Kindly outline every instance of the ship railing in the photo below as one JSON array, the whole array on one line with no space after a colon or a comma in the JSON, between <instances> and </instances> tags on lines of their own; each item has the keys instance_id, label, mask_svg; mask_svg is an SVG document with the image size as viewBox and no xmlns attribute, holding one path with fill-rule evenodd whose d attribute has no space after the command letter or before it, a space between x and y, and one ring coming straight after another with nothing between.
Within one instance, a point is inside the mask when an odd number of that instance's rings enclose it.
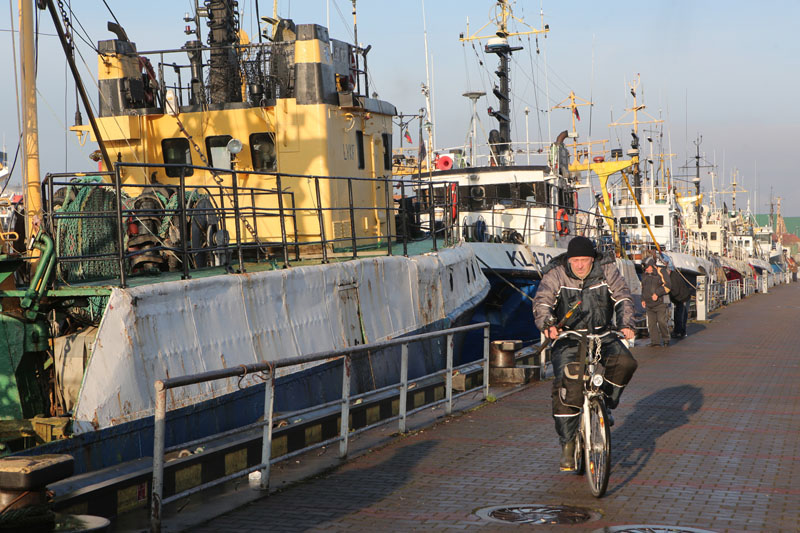
<instances>
[{"instance_id":1,"label":"ship railing","mask_svg":"<svg viewBox=\"0 0 800 533\"><path fill-rule=\"evenodd\" d=\"M412 242L431 240L430 251L437 251L440 244L449 245L458 241L458 200L456 183L406 180L392 193L391 178L371 178L306 175L180 165L117 163L114 171L77 174L49 173L44 182L46 227L54 237L60 276L69 282L118 279L121 287L127 286L131 275L159 270L180 271L184 280L196 269L215 266L246 272L245 261L279 263L284 267L302 259L320 260L324 264L335 258L358 258L360 253L394 255L400 243L405 257ZM167 183L137 183L123 178L141 171L144 176L165 169L175 176ZM94 244L81 247L73 241L88 235L90 224L97 224ZM201 186L189 181L189 175L200 171L214 174L218 180L205 179ZM64 209L64 200L77 202L79 192L84 203L73 210ZM89 192L96 193L104 203L86 203ZM375 225L371 230L365 226L371 219ZM305 198L303 206L297 196Z\"/></svg>"},{"instance_id":2,"label":"ship railing","mask_svg":"<svg viewBox=\"0 0 800 533\"><path fill-rule=\"evenodd\" d=\"M460 169L467 169L471 167L511 166L548 166L548 153L547 149L550 143L538 142L494 143L477 143L474 148L469 144L451 147L439 148L430 153L432 167L436 168L436 157L449 156L452 160L453 168ZM392 150L393 155L400 156L414 163L408 166L409 171L416 172L419 164L425 173L427 170L427 162L418 161L419 147L414 145L400 147ZM504 149L508 143L508 150L504 156L506 160L498 162L499 156L493 154L492 150L495 146Z\"/></svg>"},{"instance_id":3,"label":"ship railing","mask_svg":"<svg viewBox=\"0 0 800 533\"><path fill-rule=\"evenodd\" d=\"M172 90L179 106L194 105L211 105L229 103L229 101L215 101L211 90L204 80L209 78L210 67L207 61L193 66L188 56L189 52L207 56L212 50L229 49L233 50L239 58L238 70L241 75L243 88L242 101L257 106L274 105L275 98L285 98L294 96L288 74L275 72L273 57L274 43L269 42L214 46L204 46L199 43L189 48L148 50L137 52L140 57L154 56L158 58L156 64L158 75L158 107L165 108L167 99L167 91ZM370 94L367 61L368 50L350 45L349 77L353 81L352 92L362 99ZM198 68L202 71L200 76L195 72Z\"/></svg>"},{"instance_id":4,"label":"ship railing","mask_svg":"<svg viewBox=\"0 0 800 533\"><path fill-rule=\"evenodd\" d=\"M347 457L349 441L352 437L376 427L397 421L399 433L406 433L408 416L444 403L446 415L452 414L453 400L465 395L475 393L474 388L453 394L453 376L455 372L478 364L482 365L482 392L484 401L489 397L489 366L490 326L487 321L438 331L274 361L247 365L154 381L155 397L153 467L151 511L151 532L161 532L163 506L174 501L255 472L260 472L260 490L269 491L270 466L311 450L339 443L339 458ZM171 389L233 377L241 377L255 373L261 373L265 384L263 421L239 428L166 448L167 395ZM164 470L166 453L255 429L262 429L261 463L165 497L164 496ZM277 369L317 362L329 361L339 359L342 365L341 399L276 416L274 412L275 377ZM294 419L303 414L337 405L341 408L339 435L334 437L276 457L272 457L272 429L282 421ZM350 394L351 369L353 356L400 345L400 379L398 383L360 394ZM445 368L422 377L408 380L409 343L446 337L446 359ZM398 392L398 414L374 423L351 429L350 422L350 407L366 399L390 391ZM483 329L483 348L482 359L454 367L454 335ZM417 382L444 376L445 397L420 407L408 408L409 391Z\"/></svg>"},{"instance_id":5,"label":"ship railing","mask_svg":"<svg viewBox=\"0 0 800 533\"><path fill-rule=\"evenodd\" d=\"M481 206L471 205L469 201L462 201L461 208L462 212L466 209L471 214L462 216L461 225L462 237L468 242L502 242L534 244L550 242L562 238L580 235L593 237L607 233L609 229L609 218L597 213L567 205L551 204L533 200L511 199L504 197L486 197L481 201ZM509 212L513 209L524 209L524 212ZM545 214L541 214L542 209L546 210Z\"/></svg>"}]
</instances>

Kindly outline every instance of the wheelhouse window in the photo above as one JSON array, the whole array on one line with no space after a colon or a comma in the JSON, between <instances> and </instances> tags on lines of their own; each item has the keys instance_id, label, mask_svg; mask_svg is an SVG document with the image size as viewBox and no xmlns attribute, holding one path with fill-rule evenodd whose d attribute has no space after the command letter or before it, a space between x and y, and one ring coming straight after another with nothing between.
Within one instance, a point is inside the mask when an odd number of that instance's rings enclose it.
<instances>
[{"instance_id":1,"label":"wheelhouse window","mask_svg":"<svg viewBox=\"0 0 800 533\"><path fill-rule=\"evenodd\" d=\"M511 184L506 183L504 184L497 184L495 190L494 198L494 202L506 205L512 205Z\"/></svg>"},{"instance_id":2,"label":"wheelhouse window","mask_svg":"<svg viewBox=\"0 0 800 533\"><path fill-rule=\"evenodd\" d=\"M384 149L384 170L392 170L392 134L382 134L382 137Z\"/></svg>"},{"instance_id":3,"label":"wheelhouse window","mask_svg":"<svg viewBox=\"0 0 800 533\"><path fill-rule=\"evenodd\" d=\"M664 216L662 215L658 215L654 216L654 225L657 227L663 227L664 223Z\"/></svg>"},{"instance_id":4,"label":"wheelhouse window","mask_svg":"<svg viewBox=\"0 0 800 533\"><path fill-rule=\"evenodd\" d=\"M710 232L710 240L714 241L717 240L717 232Z\"/></svg>"},{"instance_id":5,"label":"wheelhouse window","mask_svg":"<svg viewBox=\"0 0 800 533\"><path fill-rule=\"evenodd\" d=\"M364 141L364 136L362 131L356 131L356 143L358 159L358 169L365 169Z\"/></svg>"},{"instance_id":6,"label":"wheelhouse window","mask_svg":"<svg viewBox=\"0 0 800 533\"><path fill-rule=\"evenodd\" d=\"M215 168L230 169L231 167L231 156L227 149L227 144L233 138L229 135L221 135L219 136L211 136L206 138L206 148L210 165Z\"/></svg>"},{"instance_id":7,"label":"wheelhouse window","mask_svg":"<svg viewBox=\"0 0 800 533\"><path fill-rule=\"evenodd\" d=\"M275 147L275 137L274 133L268 132L262 133L252 133L249 137L251 156L254 171L261 172L265 172L277 170L277 157Z\"/></svg>"},{"instance_id":8,"label":"wheelhouse window","mask_svg":"<svg viewBox=\"0 0 800 533\"><path fill-rule=\"evenodd\" d=\"M192 165L191 152L189 141L184 138L171 138L162 140L162 151L164 163L168 165L173 164ZM181 168L177 167L165 167L167 177L181 177ZM191 176L193 173L193 168L189 167L185 169L184 176Z\"/></svg>"},{"instance_id":9,"label":"wheelhouse window","mask_svg":"<svg viewBox=\"0 0 800 533\"><path fill-rule=\"evenodd\" d=\"M637 226L638 222L638 221L637 217L621 217L619 220L619 224L622 226L633 226L633 227Z\"/></svg>"}]
</instances>

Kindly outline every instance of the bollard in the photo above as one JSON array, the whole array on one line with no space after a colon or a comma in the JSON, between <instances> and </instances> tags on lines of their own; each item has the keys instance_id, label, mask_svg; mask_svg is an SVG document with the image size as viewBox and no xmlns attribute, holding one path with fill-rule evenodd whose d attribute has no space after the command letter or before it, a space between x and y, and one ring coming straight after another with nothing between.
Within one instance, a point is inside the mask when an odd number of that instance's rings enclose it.
<instances>
[{"instance_id":1,"label":"bollard","mask_svg":"<svg viewBox=\"0 0 800 533\"><path fill-rule=\"evenodd\" d=\"M706 276L699 275L696 281L697 285L696 296L696 312L698 321L706 321L708 313L708 304L707 281Z\"/></svg>"},{"instance_id":2,"label":"bollard","mask_svg":"<svg viewBox=\"0 0 800 533\"><path fill-rule=\"evenodd\" d=\"M768 293L768 274L765 274L760 277L761 283L761 292L764 294Z\"/></svg>"}]
</instances>

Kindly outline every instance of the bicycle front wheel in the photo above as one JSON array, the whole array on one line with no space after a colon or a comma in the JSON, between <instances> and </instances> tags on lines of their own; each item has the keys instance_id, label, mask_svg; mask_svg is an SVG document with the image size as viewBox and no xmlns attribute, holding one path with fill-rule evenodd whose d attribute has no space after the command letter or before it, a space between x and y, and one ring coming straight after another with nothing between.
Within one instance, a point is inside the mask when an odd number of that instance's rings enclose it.
<instances>
[{"instance_id":1,"label":"bicycle front wheel","mask_svg":"<svg viewBox=\"0 0 800 533\"><path fill-rule=\"evenodd\" d=\"M589 428L587 442L584 443L585 449L585 465L587 479L593 496L598 498L603 496L606 491L609 478L611 462L611 450L610 431L606 407L603 401L598 398L592 398L589 403L589 414L588 418Z\"/></svg>"}]
</instances>

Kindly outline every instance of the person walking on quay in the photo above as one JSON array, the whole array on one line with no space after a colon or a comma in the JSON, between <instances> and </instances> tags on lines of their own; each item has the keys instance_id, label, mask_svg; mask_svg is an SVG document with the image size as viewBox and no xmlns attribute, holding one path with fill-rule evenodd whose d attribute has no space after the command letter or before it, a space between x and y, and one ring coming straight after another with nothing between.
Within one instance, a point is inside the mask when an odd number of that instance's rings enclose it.
<instances>
[{"instance_id":1,"label":"person walking on quay","mask_svg":"<svg viewBox=\"0 0 800 533\"><path fill-rule=\"evenodd\" d=\"M580 365L578 361L580 337L586 334L598 335L600 339L601 361L605 368L603 389L607 396L607 406L612 409L617 406L623 389L630 380L637 367L637 361L612 329L612 322L616 317L616 326L627 340L634 339L634 308L629 289L617 268L613 254L599 255L588 238L578 236L569 241L567 252L552 259L542 271L542 278L533 301L533 312L536 325L546 337L553 340L551 358L555 377L552 390L552 411L562 450L560 471L575 471L575 436L579 423L580 407L568 399L582 394L582 376L578 376ZM557 330L556 326L579 301L578 311Z\"/></svg>"},{"instance_id":2,"label":"person walking on quay","mask_svg":"<svg viewBox=\"0 0 800 533\"><path fill-rule=\"evenodd\" d=\"M684 277L682 273L675 269L670 272L670 289L669 296L670 300L674 305L674 322L672 338L679 339L685 337L688 318L689 306L690 301L695 292L695 287Z\"/></svg>"},{"instance_id":3,"label":"person walking on quay","mask_svg":"<svg viewBox=\"0 0 800 533\"><path fill-rule=\"evenodd\" d=\"M642 305L646 310L647 321L650 338L650 346L669 346L669 330L667 322L667 305L663 299L670 291L668 275L664 275L664 269L657 266L654 257L648 257L643 264L645 268L641 281L642 289Z\"/></svg>"}]
</instances>

